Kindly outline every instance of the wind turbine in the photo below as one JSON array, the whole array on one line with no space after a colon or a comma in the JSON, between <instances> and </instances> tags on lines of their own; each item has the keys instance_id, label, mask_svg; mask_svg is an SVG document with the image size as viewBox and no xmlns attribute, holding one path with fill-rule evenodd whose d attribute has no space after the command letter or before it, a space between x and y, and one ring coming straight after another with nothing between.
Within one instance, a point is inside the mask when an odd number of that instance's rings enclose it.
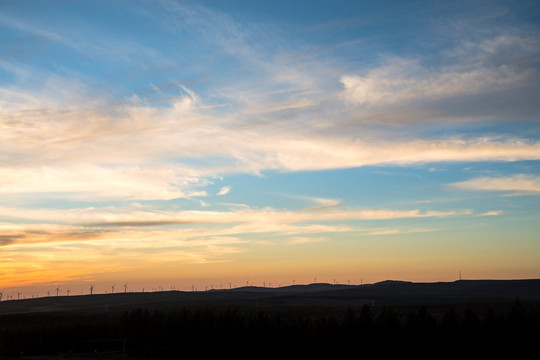
<instances>
[{"instance_id":1,"label":"wind turbine","mask_svg":"<svg viewBox=\"0 0 540 360\"><path fill-rule=\"evenodd\" d=\"M317 281L317 277L314 277L314 282L316 285Z\"/></svg>"},{"instance_id":2,"label":"wind turbine","mask_svg":"<svg viewBox=\"0 0 540 360\"><path fill-rule=\"evenodd\" d=\"M50 294L50 290L47 290L47 295L49 298Z\"/></svg>"},{"instance_id":3,"label":"wind turbine","mask_svg":"<svg viewBox=\"0 0 540 360\"><path fill-rule=\"evenodd\" d=\"M1 290L0 293L0 301L2 301L3 297L4 290Z\"/></svg>"},{"instance_id":4,"label":"wind turbine","mask_svg":"<svg viewBox=\"0 0 540 360\"><path fill-rule=\"evenodd\" d=\"M124 289L124 293L127 293L127 283L126 283L123 285Z\"/></svg>"},{"instance_id":5,"label":"wind turbine","mask_svg":"<svg viewBox=\"0 0 540 360\"><path fill-rule=\"evenodd\" d=\"M59 290L60 292L59 285L56 289L56 295L58 298L59 294Z\"/></svg>"},{"instance_id":6,"label":"wind turbine","mask_svg":"<svg viewBox=\"0 0 540 360\"><path fill-rule=\"evenodd\" d=\"M71 295L70 294L70 290L68 287L67 292L67 296Z\"/></svg>"},{"instance_id":7,"label":"wind turbine","mask_svg":"<svg viewBox=\"0 0 540 360\"><path fill-rule=\"evenodd\" d=\"M111 284L111 293L114 293L115 285L114 283L112 286Z\"/></svg>"},{"instance_id":8,"label":"wind turbine","mask_svg":"<svg viewBox=\"0 0 540 360\"><path fill-rule=\"evenodd\" d=\"M94 285L90 285L90 295L94 294L93 293Z\"/></svg>"},{"instance_id":9,"label":"wind turbine","mask_svg":"<svg viewBox=\"0 0 540 360\"><path fill-rule=\"evenodd\" d=\"M17 300L21 299L20 298L21 292L19 291L17 291Z\"/></svg>"}]
</instances>

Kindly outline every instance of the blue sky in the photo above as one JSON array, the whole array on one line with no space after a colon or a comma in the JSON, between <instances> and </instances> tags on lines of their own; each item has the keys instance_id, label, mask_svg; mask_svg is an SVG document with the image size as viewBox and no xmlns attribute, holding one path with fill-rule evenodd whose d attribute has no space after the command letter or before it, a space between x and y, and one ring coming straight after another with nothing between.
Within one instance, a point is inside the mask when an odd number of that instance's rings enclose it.
<instances>
[{"instance_id":1,"label":"blue sky","mask_svg":"<svg viewBox=\"0 0 540 360\"><path fill-rule=\"evenodd\" d=\"M419 281L455 280L459 271L470 278L535 278L540 276L540 128L538 124L540 84L540 7L536 1L384 1L293 1L263 2L241 1L2 1L0 9L0 287L36 295L55 285L85 291L91 283L106 291L112 282L128 281L132 290L170 284L180 288L230 282L255 284L322 281L373 282L388 279Z\"/></svg>"}]
</instances>

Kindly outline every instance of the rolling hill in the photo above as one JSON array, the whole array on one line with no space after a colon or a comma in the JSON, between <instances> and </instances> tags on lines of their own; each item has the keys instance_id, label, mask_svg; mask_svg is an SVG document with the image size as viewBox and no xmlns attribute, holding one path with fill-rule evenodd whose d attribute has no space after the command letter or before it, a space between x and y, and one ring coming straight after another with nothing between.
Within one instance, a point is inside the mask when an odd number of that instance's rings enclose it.
<instances>
[{"instance_id":1,"label":"rolling hill","mask_svg":"<svg viewBox=\"0 0 540 360\"><path fill-rule=\"evenodd\" d=\"M0 314L4 314L69 311L76 312L98 312L139 308L158 309L173 309L188 306L291 307L340 307L369 305L380 306L394 306L472 303L479 302L492 303L509 302L516 299L524 301L540 301L540 278L526 280L461 280L453 282L418 283L399 281L387 281L363 285L335 285L323 283L304 285L296 285L276 288L260 287L243 287L227 290L214 290L201 292L177 291L127 293L48 297L29 299L4 301L0 302Z\"/></svg>"}]
</instances>

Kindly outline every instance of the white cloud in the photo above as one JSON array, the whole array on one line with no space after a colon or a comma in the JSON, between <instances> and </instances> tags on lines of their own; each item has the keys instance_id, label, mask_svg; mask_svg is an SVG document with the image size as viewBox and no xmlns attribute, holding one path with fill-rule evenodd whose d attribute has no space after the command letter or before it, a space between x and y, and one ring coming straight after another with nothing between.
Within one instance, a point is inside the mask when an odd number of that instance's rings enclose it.
<instances>
[{"instance_id":1,"label":"white cloud","mask_svg":"<svg viewBox=\"0 0 540 360\"><path fill-rule=\"evenodd\" d=\"M396 210L386 209L372 209L338 210L331 208L323 208L318 211L304 210L281 210L269 208L255 209L248 208L226 211L166 209L135 204L131 206L111 206L100 208L92 207L76 209L30 209L10 207L0 207L0 218L7 222L1 224L2 233L13 237L22 236L30 243L32 238L53 240L55 235L45 235L51 233L65 234L57 238L80 238L99 239L109 236L113 238L138 237L132 234L140 232L141 236L162 233L173 237L181 236L187 239L202 237L254 233L273 233L286 235L346 232L353 231L354 227L329 222L426 218L463 216L472 214L472 210L446 211ZM203 225L213 225L210 227L199 227Z\"/></svg>"},{"instance_id":2,"label":"white cloud","mask_svg":"<svg viewBox=\"0 0 540 360\"><path fill-rule=\"evenodd\" d=\"M161 2L160 11L169 15L155 18L155 11L147 14L169 30L196 26L197 37L221 47L252 72L247 76L239 76L226 85L217 83L209 90L201 86L201 94L172 81L179 92L158 105L142 95L118 98L112 90L109 94L74 76L62 76L45 71L27 88L23 83L0 86L0 194L34 194L89 201L132 200L168 200L180 197L207 196L204 188L209 178L234 173L260 173L265 170L302 171L350 168L371 165L403 165L450 161L508 161L540 159L540 141L515 136L495 137L472 136L431 137L412 133L407 136L395 136L394 130L376 129L380 119L402 120L409 117L433 121L468 120L470 116L455 117L421 106L421 102L465 95L487 94L496 89L512 88L535 70L526 59L537 59L537 44L524 34L485 37L479 40L465 39L460 46L449 50L444 64L428 67L423 59L391 58L382 65L369 68L351 69L338 61L326 63L313 58L307 67L289 51L279 48L276 55L269 57L264 42L252 41L267 33L260 28L242 26L231 17L203 6ZM82 35L54 26L49 28L4 14L0 19L4 26L36 35L81 51L86 47L74 39ZM341 204L338 200L314 198L315 209L331 209ZM522 60L519 66L498 64L495 60L510 53ZM11 61L0 61L0 66L22 74L28 70ZM339 79L345 87L345 95L356 104L368 105L359 111L358 106L342 103ZM102 45L105 50L120 40L113 39ZM226 185L216 195L225 195L232 189ZM264 40L283 41L269 34ZM412 104L414 108L404 114L402 110ZM254 73L261 77L255 82L250 76ZM149 85L157 93L162 87ZM384 212L370 215L384 217Z\"/></svg>"},{"instance_id":3,"label":"white cloud","mask_svg":"<svg viewBox=\"0 0 540 360\"><path fill-rule=\"evenodd\" d=\"M44 166L39 168L0 168L0 194L39 194L46 197L57 197L90 201L121 200L168 200L183 197L197 197L206 195L205 191L194 191L195 187L205 185L207 181L191 174L189 170L167 166L159 168L145 168L124 166L116 168L93 166L78 166L48 167Z\"/></svg>"},{"instance_id":4,"label":"white cloud","mask_svg":"<svg viewBox=\"0 0 540 360\"><path fill-rule=\"evenodd\" d=\"M540 176L523 174L518 174L513 176L501 177L487 177L477 178L461 182L450 184L451 187L464 190L496 191L504 192L508 192L515 195L532 194L530 195L540 194Z\"/></svg>"},{"instance_id":5,"label":"white cloud","mask_svg":"<svg viewBox=\"0 0 540 360\"><path fill-rule=\"evenodd\" d=\"M490 211L486 212L478 215L481 216L498 216L502 214L502 211Z\"/></svg>"},{"instance_id":6,"label":"white cloud","mask_svg":"<svg viewBox=\"0 0 540 360\"><path fill-rule=\"evenodd\" d=\"M349 100L363 105L376 107L381 106L423 102L444 98L490 92L497 89L501 89L511 85L515 85L527 77L528 73L516 73L513 69L503 66L494 69L480 68L470 70L454 69L443 69L437 72L425 69L419 65L417 61L398 61L398 62L371 70L365 76L351 75L343 75L340 80L344 84L345 95Z\"/></svg>"},{"instance_id":7,"label":"white cloud","mask_svg":"<svg viewBox=\"0 0 540 360\"><path fill-rule=\"evenodd\" d=\"M225 186L220 189L220 191L215 195L222 196L223 196L227 194L231 191L231 187L229 186Z\"/></svg>"},{"instance_id":8,"label":"white cloud","mask_svg":"<svg viewBox=\"0 0 540 360\"><path fill-rule=\"evenodd\" d=\"M528 32L521 32L516 29L492 29L490 35L477 36L474 40L462 33L462 40L454 47L445 49L441 54L435 54L442 60L435 64L429 63L429 54L413 59L395 57L385 57L382 65L367 69L362 69L357 73L347 73L342 75L340 80L344 87L344 95L349 101L368 107L387 107L392 104L401 107L417 106L436 100L465 96L470 97L480 96L506 90L515 91L523 86L531 85L536 88L535 79L538 79L538 70L534 64L540 57L540 49L537 45L537 39ZM488 104L482 100L474 102L476 107L484 107Z\"/></svg>"},{"instance_id":9,"label":"white cloud","mask_svg":"<svg viewBox=\"0 0 540 360\"><path fill-rule=\"evenodd\" d=\"M115 199L169 199L203 193L200 187L209 183L207 178L233 173L259 173L266 170L295 171L338 169L372 165L396 164L401 165L447 161L508 161L540 159L540 142L517 138L455 137L444 139L394 139L382 133L354 139L349 133L342 134L340 122L321 128L314 126L301 128L302 119L294 130L278 122L251 122L248 126L241 120L241 109L226 116L205 108L202 100L191 90L184 88L182 96L167 106L153 107L139 100L113 107L114 111L106 113L98 109L105 104L80 101L86 106L70 106L79 101L76 95L67 95L65 100L50 99L41 92L15 92L0 89L0 104L8 104L0 112L0 193L62 193L66 198L89 199L96 201ZM72 81L55 85L54 89L65 85L64 92L77 94L82 85ZM326 202L320 206L335 205ZM11 102L13 95L17 101Z\"/></svg>"},{"instance_id":10,"label":"white cloud","mask_svg":"<svg viewBox=\"0 0 540 360\"><path fill-rule=\"evenodd\" d=\"M404 234L417 233L421 233L437 231L437 229L421 228L418 228L414 229L382 229L370 231L365 235L371 235L375 236L382 235L391 235Z\"/></svg>"}]
</instances>

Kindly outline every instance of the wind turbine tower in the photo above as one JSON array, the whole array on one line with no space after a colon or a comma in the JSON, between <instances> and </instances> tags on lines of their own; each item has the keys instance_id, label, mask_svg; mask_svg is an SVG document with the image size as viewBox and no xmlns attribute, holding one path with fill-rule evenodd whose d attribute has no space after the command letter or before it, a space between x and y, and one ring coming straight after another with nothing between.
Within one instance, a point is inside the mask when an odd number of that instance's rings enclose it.
<instances>
[{"instance_id":1,"label":"wind turbine tower","mask_svg":"<svg viewBox=\"0 0 540 360\"><path fill-rule=\"evenodd\" d=\"M60 292L59 285L56 289L56 295L58 298L59 294L59 290Z\"/></svg>"},{"instance_id":2,"label":"wind turbine tower","mask_svg":"<svg viewBox=\"0 0 540 360\"><path fill-rule=\"evenodd\" d=\"M19 291L17 291L17 300L21 299L20 298L21 292Z\"/></svg>"},{"instance_id":3,"label":"wind turbine tower","mask_svg":"<svg viewBox=\"0 0 540 360\"><path fill-rule=\"evenodd\" d=\"M90 295L94 294L93 293L94 285L90 285Z\"/></svg>"},{"instance_id":4,"label":"wind turbine tower","mask_svg":"<svg viewBox=\"0 0 540 360\"><path fill-rule=\"evenodd\" d=\"M126 283L123 285L124 289L124 293L127 293L127 283Z\"/></svg>"},{"instance_id":5,"label":"wind turbine tower","mask_svg":"<svg viewBox=\"0 0 540 360\"><path fill-rule=\"evenodd\" d=\"M115 288L115 284L111 285L111 293L114 293Z\"/></svg>"}]
</instances>

